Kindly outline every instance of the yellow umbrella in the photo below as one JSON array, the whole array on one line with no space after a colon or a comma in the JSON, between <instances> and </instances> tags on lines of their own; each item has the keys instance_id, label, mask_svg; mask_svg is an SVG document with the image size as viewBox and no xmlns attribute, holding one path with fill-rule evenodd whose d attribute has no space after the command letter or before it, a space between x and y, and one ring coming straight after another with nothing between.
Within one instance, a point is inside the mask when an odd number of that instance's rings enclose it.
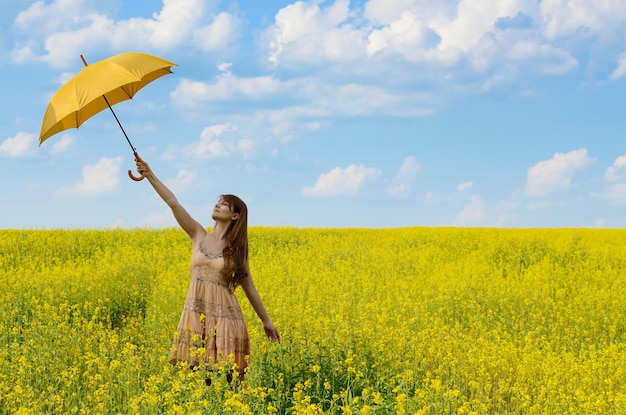
<instances>
[{"instance_id":1,"label":"yellow umbrella","mask_svg":"<svg viewBox=\"0 0 626 415\"><path fill-rule=\"evenodd\" d=\"M111 110L135 156L139 157L111 106L132 98L138 91L151 82L163 76L171 73L171 67L177 65L161 58L143 53L129 52L113 56L88 66L81 54L81 58L85 66L81 71L61 87L53 96L48 106L43 119L40 135L40 145L47 139L57 133L72 128L77 128L87 120L107 107ZM129 176L134 180L142 180L143 176L136 178L129 169Z\"/></svg>"}]
</instances>

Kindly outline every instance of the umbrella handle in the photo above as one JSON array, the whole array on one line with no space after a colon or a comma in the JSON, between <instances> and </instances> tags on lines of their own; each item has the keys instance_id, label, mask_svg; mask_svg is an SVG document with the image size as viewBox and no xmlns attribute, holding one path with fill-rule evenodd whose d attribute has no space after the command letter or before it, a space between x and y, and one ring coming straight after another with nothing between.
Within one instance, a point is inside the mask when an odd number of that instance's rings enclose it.
<instances>
[{"instance_id":1,"label":"umbrella handle","mask_svg":"<svg viewBox=\"0 0 626 415\"><path fill-rule=\"evenodd\" d=\"M128 174L131 179L135 181L141 181L146 177L144 176L146 175L142 174L138 177L134 176L131 170L128 170Z\"/></svg>"},{"instance_id":2,"label":"umbrella handle","mask_svg":"<svg viewBox=\"0 0 626 415\"><path fill-rule=\"evenodd\" d=\"M130 169L129 168L128 173L129 176L132 180L137 181L141 181L145 178L145 174L143 173L138 177L134 175ZM135 155L135 160L137 161L141 160L139 156L135 150L133 148L134 157Z\"/></svg>"}]
</instances>

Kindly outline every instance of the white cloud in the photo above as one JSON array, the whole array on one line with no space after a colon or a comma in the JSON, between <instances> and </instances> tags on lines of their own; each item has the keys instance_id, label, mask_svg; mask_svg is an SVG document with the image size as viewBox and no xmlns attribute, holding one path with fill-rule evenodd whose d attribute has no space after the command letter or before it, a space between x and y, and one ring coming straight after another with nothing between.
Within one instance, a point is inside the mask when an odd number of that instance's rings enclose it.
<instances>
[{"instance_id":1,"label":"white cloud","mask_svg":"<svg viewBox=\"0 0 626 415\"><path fill-rule=\"evenodd\" d=\"M245 158L250 158L254 157L257 143L253 138L240 138L247 133L239 131L239 127L232 123L228 122L226 123L212 125L204 128L198 141L184 147L183 152L187 155L194 158L203 159L224 158L239 154Z\"/></svg>"},{"instance_id":2,"label":"white cloud","mask_svg":"<svg viewBox=\"0 0 626 415\"><path fill-rule=\"evenodd\" d=\"M321 127L320 118L325 119L335 116L340 117L358 115L362 116L372 114L389 114L401 116L424 116L433 113L433 107L440 108L442 98L434 94L419 92L410 90L390 91L381 86L356 83L337 84L318 78L304 78L282 81L270 76L243 78L237 77L225 70L214 83L208 83L183 79L171 94L172 99L182 107L198 108L203 102L225 101L246 99L257 100L259 104L240 110L253 112L253 117L270 119L276 127L282 124L293 126L294 120L303 121L301 127L310 131ZM270 100L272 104L264 110L261 104Z\"/></svg>"},{"instance_id":3,"label":"white cloud","mask_svg":"<svg viewBox=\"0 0 626 415\"><path fill-rule=\"evenodd\" d=\"M481 224L484 222L486 214L486 206L484 201L481 197L474 195L471 199L457 216L453 222L453 225L458 226L476 226Z\"/></svg>"},{"instance_id":4,"label":"white cloud","mask_svg":"<svg viewBox=\"0 0 626 415\"><path fill-rule=\"evenodd\" d=\"M198 48L204 51L213 51L223 49L227 47L239 38L242 24L241 20L237 16L224 12L220 12L213 20L211 24L196 29L193 35L193 42Z\"/></svg>"},{"instance_id":5,"label":"white cloud","mask_svg":"<svg viewBox=\"0 0 626 415\"><path fill-rule=\"evenodd\" d=\"M31 45L23 46L21 45L12 50L10 55L12 62L20 64L32 61L37 59Z\"/></svg>"},{"instance_id":6,"label":"white cloud","mask_svg":"<svg viewBox=\"0 0 626 415\"><path fill-rule=\"evenodd\" d=\"M455 9L450 2L436 2L425 0L369 0L364 4L363 16L373 25L378 27L388 25L401 18L404 13L408 11L422 16L425 21L437 20L448 15L452 15Z\"/></svg>"},{"instance_id":7,"label":"white cloud","mask_svg":"<svg viewBox=\"0 0 626 415\"><path fill-rule=\"evenodd\" d=\"M400 53L408 60L415 60L415 51L419 51L436 45L439 41L439 36L429 27L415 15L409 11L404 11L399 19L380 29L373 30L368 36L367 52L372 55L382 50L387 50L391 49ZM423 56L423 51L418 54Z\"/></svg>"},{"instance_id":8,"label":"white cloud","mask_svg":"<svg viewBox=\"0 0 626 415\"><path fill-rule=\"evenodd\" d=\"M411 185L406 183L399 183L393 185L388 189L388 193L391 195L398 196L408 195L411 189Z\"/></svg>"},{"instance_id":9,"label":"white cloud","mask_svg":"<svg viewBox=\"0 0 626 415\"><path fill-rule=\"evenodd\" d=\"M37 139L36 135L24 132L20 132L15 136L4 140L0 145L0 156L5 156L11 158L29 157L35 153Z\"/></svg>"},{"instance_id":10,"label":"white cloud","mask_svg":"<svg viewBox=\"0 0 626 415\"><path fill-rule=\"evenodd\" d=\"M417 161L415 157L409 156L404 159L401 167L398 173L398 178L403 179L413 179L418 172L423 168Z\"/></svg>"},{"instance_id":11,"label":"white cloud","mask_svg":"<svg viewBox=\"0 0 626 415\"><path fill-rule=\"evenodd\" d=\"M469 0L462 0L457 3L455 12L452 18L448 16L434 25L442 39L440 49L454 48L466 51L470 50L487 33L493 32L495 23L499 17L510 16L515 16L518 12L522 11L520 2L516 1Z\"/></svg>"},{"instance_id":12,"label":"white cloud","mask_svg":"<svg viewBox=\"0 0 626 415\"><path fill-rule=\"evenodd\" d=\"M595 196L603 198L615 203L620 204L626 203L626 182L621 182L619 183L614 183L607 186L603 193L599 194L594 194L591 196Z\"/></svg>"},{"instance_id":13,"label":"white cloud","mask_svg":"<svg viewBox=\"0 0 626 415\"><path fill-rule=\"evenodd\" d=\"M622 53L618 58L617 63L617 67L612 73L610 77L610 79L615 80L622 78L626 73L626 53Z\"/></svg>"},{"instance_id":14,"label":"white cloud","mask_svg":"<svg viewBox=\"0 0 626 415\"><path fill-rule=\"evenodd\" d=\"M28 18L24 18L21 29L30 33L32 37L24 44L18 44L12 52L12 58L14 62L21 63L32 61L43 61L54 67L66 67L76 63L79 55L90 46L95 45L109 46L110 37L114 35L114 22L106 17L84 9L76 14L76 19L67 19L63 14L62 6L63 0L59 0L45 7L42 14L38 8L37 13L31 14L30 9L23 13L28 14ZM61 27L47 25L52 21L60 21L64 23ZM45 50L44 54L39 54L39 50Z\"/></svg>"},{"instance_id":15,"label":"white cloud","mask_svg":"<svg viewBox=\"0 0 626 415\"><path fill-rule=\"evenodd\" d=\"M178 194L191 186L194 182L197 177L196 172L183 169L178 172L176 177L172 179L165 180L165 184L175 193Z\"/></svg>"},{"instance_id":16,"label":"white cloud","mask_svg":"<svg viewBox=\"0 0 626 415\"><path fill-rule=\"evenodd\" d=\"M221 158L228 157L232 151L232 145L221 137L237 130L237 127L229 123L224 123L205 127L201 134L199 141L190 145L185 148L186 153L195 158L205 159L210 158Z\"/></svg>"},{"instance_id":17,"label":"white cloud","mask_svg":"<svg viewBox=\"0 0 626 415\"><path fill-rule=\"evenodd\" d=\"M54 0L48 3L41 1L36 1L27 9L19 13L16 17L14 23L18 29L32 31L36 31L40 33L48 33L58 31L67 30L77 25L88 23L93 11L88 6L84 0Z\"/></svg>"},{"instance_id":18,"label":"white cloud","mask_svg":"<svg viewBox=\"0 0 626 415\"><path fill-rule=\"evenodd\" d=\"M61 153L67 149L75 141L75 137L69 134L63 134L60 139L56 139L53 143L50 152L53 155Z\"/></svg>"},{"instance_id":19,"label":"white cloud","mask_svg":"<svg viewBox=\"0 0 626 415\"><path fill-rule=\"evenodd\" d=\"M249 138L245 138L240 140L239 139L238 148L241 153L242 153L245 158L249 158L253 156L255 151L256 144L254 140Z\"/></svg>"},{"instance_id":20,"label":"white cloud","mask_svg":"<svg viewBox=\"0 0 626 415\"><path fill-rule=\"evenodd\" d=\"M15 21L16 27L32 36L29 40L17 45L11 54L14 62L25 62L33 60L42 60L55 67L67 67L85 50L97 47L103 50L156 49L169 50L183 44L193 44L203 50L213 50L227 46L238 38L241 23L238 17L225 12L220 13L207 24L206 10L209 0L163 0L163 8L149 18L137 17L116 21L93 7L94 3L81 0L55 0L48 4L38 1L17 16ZM44 54L38 54L38 50L45 50Z\"/></svg>"},{"instance_id":21,"label":"white cloud","mask_svg":"<svg viewBox=\"0 0 626 415\"><path fill-rule=\"evenodd\" d=\"M81 181L74 184L72 187L59 189L58 193L71 195L84 196L97 196L103 194L110 193L117 189L120 181L120 168L123 158L121 156L116 158L102 158L94 165L87 165L83 168Z\"/></svg>"},{"instance_id":22,"label":"white cloud","mask_svg":"<svg viewBox=\"0 0 626 415\"><path fill-rule=\"evenodd\" d=\"M450 203L457 204L464 200L468 197L466 191L472 189L473 185L473 181L468 181L460 183L456 186L456 192L446 193L437 193L430 191L425 194L424 198L424 202L429 204L446 203Z\"/></svg>"},{"instance_id":23,"label":"white cloud","mask_svg":"<svg viewBox=\"0 0 626 415\"><path fill-rule=\"evenodd\" d=\"M555 153L552 159L541 161L528 169L527 174L526 195L532 197L546 196L557 190L566 190L571 187L571 181L574 174L579 170L588 166L593 162L592 158L588 156L586 149L580 149L567 153Z\"/></svg>"},{"instance_id":24,"label":"white cloud","mask_svg":"<svg viewBox=\"0 0 626 415\"><path fill-rule=\"evenodd\" d=\"M368 115L374 113L388 113L405 116L423 116L429 113L431 109L424 109L432 105L438 105L432 100L423 94L413 92L406 95L401 92L390 92L383 87L351 83L339 86L330 84L323 85L318 82L315 89L305 88L301 89L303 97L309 95L314 109L318 112L326 111L330 114L350 115Z\"/></svg>"},{"instance_id":25,"label":"white cloud","mask_svg":"<svg viewBox=\"0 0 626 415\"><path fill-rule=\"evenodd\" d=\"M275 63L283 60L297 62L319 63L325 60L341 62L348 62L364 54L365 47L364 33L346 22L350 15L349 0L337 0L326 8L321 7L315 2L300 1L289 5L279 11L275 17L275 24L268 30L271 38L269 47L270 51L269 61Z\"/></svg>"},{"instance_id":26,"label":"white cloud","mask_svg":"<svg viewBox=\"0 0 626 415\"><path fill-rule=\"evenodd\" d=\"M412 155L404 159L403 163L398 172L392 181L392 185L387 191L392 195L405 195L409 193L411 189L411 185L416 175L422 168L422 167Z\"/></svg>"},{"instance_id":27,"label":"white cloud","mask_svg":"<svg viewBox=\"0 0 626 415\"><path fill-rule=\"evenodd\" d=\"M428 1L422 0L368 0L362 9L356 8L350 9L347 0L338 0L324 8L319 1L297 1L276 13L274 25L268 30L270 61L276 63L344 63L359 60L368 63L367 70L382 71L388 69L382 60L369 57L396 55L401 56L407 62L449 67L463 64L469 61L477 74L486 73L486 69L493 68L510 76L521 76L530 69L550 74L568 73L578 65L572 43L554 42L555 38L565 35L583 39L589 36L608 37L622 29L626 7L621 0L606 0L601 6L581 0L556 0L537 2L522 0L493 1L489 0ZM363 65L353 65L355 74L364 71ZM516 66L526 64L523 71L516 71ZM614 76L622 75L621 69ZM407 65L407 71L415 68Z\"/></svg>"},{"instance_id":28,"label":"white cloud","mask_svg":"<svg viewBox=\"0 0 626 415\"><path fill-rule=\"evenodd\" d=\"M577 60L572 57L569 53L547 44L541 44L535 41L521 40L511 47L508 52L508 56L514 60L531 62L535 66L541 71L548 74L563 74L568 72L575 68L578 64Z\"/></svg>"},{"instance_id":29,"label":"white cloud","mask_svg":"<svg viewBox=\"0 0 626 415\"><path fill-rule=\"evenodd\" d=\"M201 0L163 0L163 7L160 13L154 15L154 19L137 19L131 22L136 24L126 26L126 30L130 29L130 33L135 34L140 33L133 26L140 23L138 28L150 32L150 44L156 47L169 49L177 46L187 40L189 35L193 32L193 28L197 26L203 16L205 7L205 1Z\"/></svg>"},{"instance_id":30,"label":"white cloud","mask_svg":"<svg viewBox=\"0 0 626 415\"><path fill-rule=\"evenodd\" d=\"M231 100L243 97L254 98L259 98L281 92L288 88L289 84L277 80L269 76L265 76L245 78L238 78L228 72L222 74L215 83L208 83L186 79L181 80L174 91L171 93L171 97L181 106L194 106L200 101L208 101Z\"/></svg>"},{"instance_id":31,"label":"white cloud","mask_svg":"<svg viewBox=\"0 0 626 415\"><path fill-rule=\"evenodd\" d=\"M512 222L517 219L518 215L517 215L516 211L518 207L518 203L513 200L502 200L496 205L495 209L496 215L496 219L495 226L507 226Z\"/></svg>"},{"instance_id":32,"label":"white cloud","mask_svg":"<svg viewBox=\"0 0 626 415\"><path fill-rule=\"evenodd\" d=\"M466 0L450 2L441 1L431 2L423 0L369 0L365 6L364 15L374 27L368 38L370 42L368 46L370 52L381 50L396 53L411 62L425 62L436 65L452 66L463 62L464 55L471 58L475 67L483 70L489 63L487 57L493 54L503 40L493 36L496 31L494 25L499 18L515 16L528 8L524 3L516 1ZM484 42L489 37L499 40L495 42Z\"/></svg>"},{"instance_id":33,"label":"white cloud","mask_svg":"<svg viewBox=\"0 0 626 415\"><path fill-rule=\"evenodd\" d=\"M571 36L580 33L585 34L610 33L618 29L619 25L623 23L623 19L626 14L626 3L621 0L607 0L591 2L584 0L542 0L538 5L542 22L543 31L547 39L551 40L566 36Z\"/></svg>"},{"instance_id":34,"label":"white cloud","mask_svg":"<svg viewBox=\"0 0 626 415\"><path fill-rule=\"evenodd\" d=\"M626 154L616 157L612 166L608 167L605 173L605 178L609 183L602 193L594 193L592 196L603 198L615 203L620 204L626 203L626 182L624 181L626 178Z\"/></svg>"},{"instance_id":35,"label":"white cloud","mask_svg":"<svg viewBox=\"0 0 626 415\"><path fill-rule=\"evenodd\" d=\"M523 0L492 1L484 0L427 1L423 0L369 0L362 6L351 5L349 0L326 2L309 0L295 2L276 11L273 24L267 29L269 61L289 66L293 63L324 64L351 64L349 68L341 68L356 74L367 72L374 74L387 73L386 61L371 56L395 54L410 63L421 62L435 67L463 65L468 61L479 75L496 65L510 76L522 76L526 71L516 71L514 66L527 62L548 73L561 74L569 71L577 65L573 48L576 42L552 42L565 35L585 39L592 36L606 38L621 31L626 10L626 3L621 0L607 0L595 3L584 0L549 0L538 2ZM155 49L170 50L181 45L190 45L204 51L212 51L227 47L240 38L244 23L238 14L224 11L211 14L208 9L215 6L210 0L163 0L161 9L147 17L134 17L119 21L105 13L110 9L90 0L53 0L49 2L37 1L16 16L15 25L26 36L17 43L11 55L16 62L43 60L60 68L72 64L83 50L97 47L101 50ZM198 83L181 84L193 92L193 87L210 86L203 97L228 97L233 87L228 80L220 80L215 86ZM498 27L497 22L504 20L513 21L522 14L528 23L522 30ZM623 55L611 78L617 79L626 73ZM445 77L451 74L434 71L428 76ZM267 79L252 77L250 82L263 84ZM407 64L404 70L415 73L415 67ZM508 50L510 59L503 58Z\"/></svg>"},{"instance_id":36,"label":"white cloud","mask_svg":"<svg viewBox=\"0 0 626 415\"><path fill-rule=\"evenodd\" d=\"M366 182L374 180L380 176L381 172L379 169L366 167L362 165L351 165L343 169L338 167L325 174L320 175L313 187L307 187L303 188L303 195L314 197L326 197L344 195L354 195L358 193Z\"/></svg>"},{"instance_id":37,"label":"white cloud","mask_svg":"<svg viewBox=\"0 0 626 415\"><path fill-rule=\"evenodd\" d=\"M626 154L617 157L612 166L606 169L605 176L608 181L613 182L617 181L623 178L626 173Z\"/></svg>"},{"instance_id":38,"label":"white cloud","mask_svg":"<svg viewBox=\"0 0 626 415\"><path fill-rule=\"evenodd\" d=\"M462 192L466 190L471 189L473 186L473 182L471 181L467 181L469 182L464 182L457 185L457 191Z\"/></svg>"}]
</instances>

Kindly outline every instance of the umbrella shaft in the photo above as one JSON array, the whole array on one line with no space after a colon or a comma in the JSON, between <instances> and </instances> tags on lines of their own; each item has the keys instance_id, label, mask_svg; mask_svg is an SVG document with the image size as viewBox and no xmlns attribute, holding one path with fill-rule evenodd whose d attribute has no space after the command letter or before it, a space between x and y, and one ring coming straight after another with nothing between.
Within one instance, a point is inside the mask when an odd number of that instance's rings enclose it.
<instances>
[{"instance_id":1,"label":"umbrella shaft","mask_svg":"<svg viewBox=\"0 0 626 415\"><path fill-rule=\"evenodd\" d=\"M107 105L108 106L117 122L134 154L137 155L136 150L132 144L122 125L114 111L108 100L105 95L102 95ZM80 57L85 67L89 66L88 65L85 59L81 53Z\"/></svg>"},{"instance_id":2,"label":"umbrella shaft","mask_svg":"<svg viewBox=\"0 0 626 415\"><path fill-rule=\"evenodd\" d=\"M124 135L133 153L136 153L136 150L132 144L122 125L114 111L108 100L105 95L102 95L102 96L107 104L113 115Z\"/></svg>"}]
</instances>

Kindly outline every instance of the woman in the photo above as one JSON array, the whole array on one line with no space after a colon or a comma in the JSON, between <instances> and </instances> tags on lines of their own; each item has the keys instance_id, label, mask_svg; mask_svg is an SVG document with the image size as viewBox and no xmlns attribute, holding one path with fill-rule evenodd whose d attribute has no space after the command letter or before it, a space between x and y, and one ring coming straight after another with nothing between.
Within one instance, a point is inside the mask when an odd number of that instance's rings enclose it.
<instances>
[{"instance_id":1,"label":"woman","mask_svg":"<svg viewBox=\"0 0 626 415\"><path fill-rule=\"evenodd\" d=\"M184 308L179 322L177 335L170 354L171 363L186 361L193 367L198 365L203 356L198 356L198 349L206 348L204 360L210 367L221 359L234 359L241 381L248 362L250 348L247 329L234 290L240 285L262 323L268 340L280 342L280 336L269 317L251 277L248 259L247 207L241 199L233 195L222 195L212 210L212 218L215 222L213 231L209 232L186 211L173 194L156 176L145 161L137 156L136 161L137 171L145 176L158 194L170 208L179 225L191 238L193 248L191 259L191 279Z\"/></svg>"}]
</instances>

